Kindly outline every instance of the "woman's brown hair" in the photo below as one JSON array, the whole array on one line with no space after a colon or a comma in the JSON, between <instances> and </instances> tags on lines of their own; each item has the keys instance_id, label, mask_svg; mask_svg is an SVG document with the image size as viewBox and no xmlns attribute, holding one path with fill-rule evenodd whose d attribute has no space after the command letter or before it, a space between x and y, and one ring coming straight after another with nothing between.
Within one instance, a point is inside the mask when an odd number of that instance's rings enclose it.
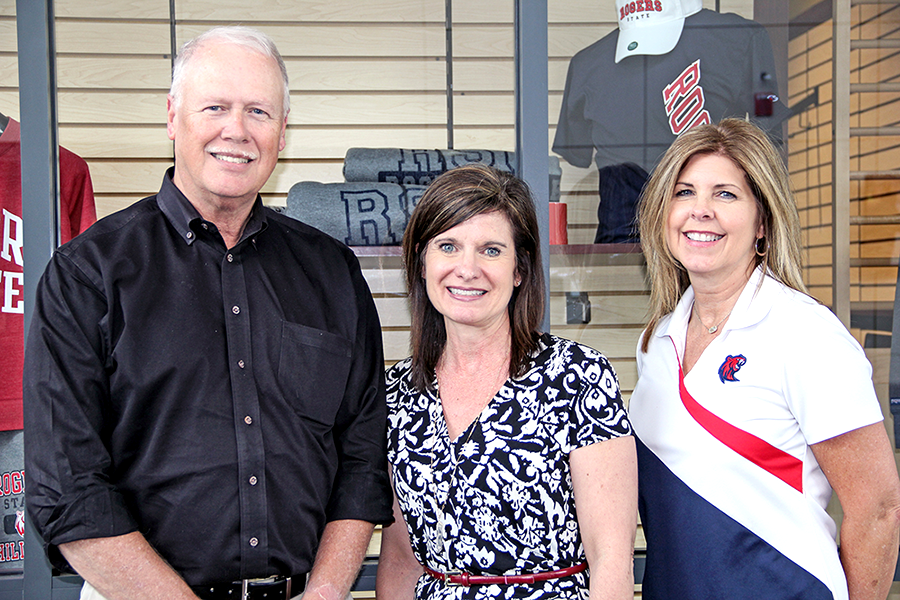
<instances>
[{"instance_id":1,"label":"woman's brown hair","mask_svg":"<svg viewBox=\"0 0 900 600\"><path fill-rule=\"evenodd\" d=\"M540 253L538 224L532 195L526 183L512 174L480 164L472 164L450 170L437 177L426 190L413 211L402 241L403 260L411 315L412 384L422 392L431 384L446 341L446 331L443 318L428 299L424 277L424 255L429 242L435 237L477 215L498 211L508 219L512 228L516 259L516 274L522 281L514 290L508 306L511 330L510 374L514 377L524 373L536 348L544 310L544 280Z\"/></svg>"}]
</instances>

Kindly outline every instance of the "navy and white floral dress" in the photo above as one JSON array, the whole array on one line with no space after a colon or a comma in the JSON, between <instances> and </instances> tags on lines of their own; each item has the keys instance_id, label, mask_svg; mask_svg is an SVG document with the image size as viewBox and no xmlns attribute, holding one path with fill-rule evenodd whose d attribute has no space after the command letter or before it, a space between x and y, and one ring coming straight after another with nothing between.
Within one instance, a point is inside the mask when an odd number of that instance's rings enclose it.
<instances>
[{"instance_id":1,"label":"navy and white floral dress","mask_svg":"<svg viewBox=\"0 0 900 600\"><path fill-rule=\"evenodd\" d=\"M496 575L544 572L566 568L586 561L578 528L568 455L574 449L632 433L612 367L601 353L578 343L544 334L538 351L524 377L507 380L473 424L455 440L450 441L440 402L434 390L418 393L410 384L410 359L402 360L387 371L387 398L389 413L388 454L396 493L409 530L413 553L418 561L436 572L461 571L482 575ZM548 599L573 600L587 598L587 571L572 576L525 585L450 586L425 574L419 579L416 594L417 599Z\"/></svg>"}]
</instances>

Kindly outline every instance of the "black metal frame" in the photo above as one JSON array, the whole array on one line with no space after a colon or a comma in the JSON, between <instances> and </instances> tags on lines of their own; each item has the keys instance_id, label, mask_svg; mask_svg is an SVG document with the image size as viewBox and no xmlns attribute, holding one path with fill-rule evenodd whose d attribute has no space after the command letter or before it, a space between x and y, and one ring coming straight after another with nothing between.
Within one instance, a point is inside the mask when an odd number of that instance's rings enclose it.
<instances>
[{"instance_id":1,"label":"black metal frame","mask_svg":"<svg viewBox=\"0 0 900 600\"><path fill-rule=\"evenodd\" d=\"M16 0L21 138L23 228L24 232L23 258L26 331L32 313L34 293L39 275L44 269L59 240L58 211L59 194L54 23L53 1ZM32 527L26 526L24 576L10 576L0 579L0 600L11 598L34 600L45 599L74 599L78 596L56 593L49 563L42 550L42 543Z\"/></svg>"}]
</instances>

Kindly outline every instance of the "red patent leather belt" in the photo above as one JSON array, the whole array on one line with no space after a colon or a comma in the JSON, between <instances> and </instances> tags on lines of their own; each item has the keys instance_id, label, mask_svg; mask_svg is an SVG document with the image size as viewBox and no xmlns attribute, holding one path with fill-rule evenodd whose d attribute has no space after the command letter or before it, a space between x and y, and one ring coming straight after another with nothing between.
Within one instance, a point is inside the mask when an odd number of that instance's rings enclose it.
<instances>
[{"instance_id":1,"label":"red patent leather belt","mask_svg":"<svg viewBox=\"0 0 900 600\"><path fill-rule=\"evenodd\" d=\"M532 584L536 582L566 577L584 571L588 566L586 562L568 568L552 571L528 574L496 576L475 575L465 572L454 571L445 573L441 573L424 566L425 574L442 581L449 585L464 586L498 584Z\"/></svg>"}]
</instances>

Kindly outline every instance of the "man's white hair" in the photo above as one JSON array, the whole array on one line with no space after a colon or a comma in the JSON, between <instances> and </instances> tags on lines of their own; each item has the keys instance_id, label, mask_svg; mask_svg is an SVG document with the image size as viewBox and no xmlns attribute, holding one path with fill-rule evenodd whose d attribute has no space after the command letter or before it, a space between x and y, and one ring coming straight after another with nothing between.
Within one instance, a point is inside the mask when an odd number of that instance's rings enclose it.
<instances>
[{"instance_id":1,"label":"man's white hair","mask_svg":"<svg viewBox=\"0 0 900 600\"><path fill-rule=\"evenodd\" d=\"M224 26L211 29L185 43L181 48L175 60L173 67L171 87L169 93L172 97L174 104L178 105L184 84L185 72L192 57L197 49L210 42L230 43L248 48L275 60L279 67L283 81L283 115L287 115L290 107L289 86L288 75L284 61L272 39L264 33L255 29L244 26Z\"/></svg>"}]
</instances>

